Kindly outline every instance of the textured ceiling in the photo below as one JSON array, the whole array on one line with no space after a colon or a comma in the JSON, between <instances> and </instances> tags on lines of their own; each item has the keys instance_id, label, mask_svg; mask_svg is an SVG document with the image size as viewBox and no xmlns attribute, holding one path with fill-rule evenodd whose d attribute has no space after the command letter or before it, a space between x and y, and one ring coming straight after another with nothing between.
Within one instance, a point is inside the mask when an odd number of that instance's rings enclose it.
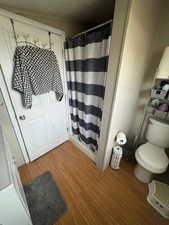
<instances>
[{"instance_id":1,"label":"textured ceiling","mask_svg":"<svg viewBox=\"0 0 169 225\"><path fill-rule=\"evenodd\" d=\"M9 9L14 12L21 11L29 13L42 15L45 16L54 18L55 17L65 21L74 22L84 25L87 25L98 24L105 21L110 19L113 17L114 1L115 0L0 0L0 7L2 8Z\"/></svg>"}]
</instances>

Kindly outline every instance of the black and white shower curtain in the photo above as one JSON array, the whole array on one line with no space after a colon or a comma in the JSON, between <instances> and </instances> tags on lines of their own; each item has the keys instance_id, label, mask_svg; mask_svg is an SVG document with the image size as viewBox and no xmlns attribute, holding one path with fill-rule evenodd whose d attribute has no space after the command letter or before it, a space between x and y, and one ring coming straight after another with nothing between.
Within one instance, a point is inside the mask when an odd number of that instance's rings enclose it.
<instances>
[{"instance_id":1,"label":"black and white shower curtain","mask_svg":"<svg viewBox=\"0 0 169 225\"><path fill-rule=\"evenodd\" d=\"M68 79L69 100L73 134L77 136L80 141L87 145L92 151L97 151L98 147L98 141L100 133L100 128L102 116L103 102L104 98L105 86L106 75L107 69L111 35L111 24L108 24L91 32L87 33L65 42L66 63L66 67Z\"/></svg>"}]
</instances>

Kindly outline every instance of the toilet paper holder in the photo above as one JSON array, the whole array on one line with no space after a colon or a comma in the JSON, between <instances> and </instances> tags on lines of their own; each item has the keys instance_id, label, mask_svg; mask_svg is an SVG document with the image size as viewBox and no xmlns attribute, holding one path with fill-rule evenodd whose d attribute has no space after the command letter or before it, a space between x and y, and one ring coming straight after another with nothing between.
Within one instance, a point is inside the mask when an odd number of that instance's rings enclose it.
<instances>
[{"instance_id":1,"label":"toilet paper holder","mask_svg":"<svg viewBox=\"0 0 169 225\"><path fill-rule=\"evenodd\" d=\"M125 133L121 131L118 131L115 137L115 143L118 145L122 146L126 144L127 142L127 138Z\"/></svg>"}]
</instances>

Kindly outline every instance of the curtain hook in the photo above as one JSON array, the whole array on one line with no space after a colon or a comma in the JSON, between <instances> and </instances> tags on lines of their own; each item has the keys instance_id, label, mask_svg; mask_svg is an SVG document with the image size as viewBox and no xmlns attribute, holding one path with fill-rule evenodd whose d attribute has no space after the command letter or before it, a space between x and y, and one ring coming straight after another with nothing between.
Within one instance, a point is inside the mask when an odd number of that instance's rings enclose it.
<instances>
[{"instance_id":1,"label":"curtain hook","mask_svg":"<svg viewBox=\"0 0 169 225\"><path fill-rule=\"evenodd\" d=\"M14 25L14 22L12 18L10 18L10 20L12 27L13 32L15 41L16 43L16 47L17 45L17 40L16 33Z\"/></svg>"},{"instance_id":2,"label":"curtain hook","mask_svg":"<svg viewBox=\"0 0 169 225\"><path fill-rule=\"evenodd\" d=\"M38 37L37 39L34 39L33 41L35 45L39 42L39 41Z\"/></svg>"},{"instance_id":3,"label":"curtain hook","mask_svg":"<svg viewBox=\"0 0 169 225\"><path fill-rule=\"evenodd\" d=\"M28 34L24 34L23 36L25 40L26 41L27 41L30 35Z\"/></svg>"},{"instance_id":4,"label":"curtain hook","mask_svg":"<svg viewBox=\"0 0 169 225\"><path fill-rule=\"evenodd\" d=\"M49 36L49 43L50 51L52 49L51 40L51 32L48 32Z\"/></svg>"}]
</instances>

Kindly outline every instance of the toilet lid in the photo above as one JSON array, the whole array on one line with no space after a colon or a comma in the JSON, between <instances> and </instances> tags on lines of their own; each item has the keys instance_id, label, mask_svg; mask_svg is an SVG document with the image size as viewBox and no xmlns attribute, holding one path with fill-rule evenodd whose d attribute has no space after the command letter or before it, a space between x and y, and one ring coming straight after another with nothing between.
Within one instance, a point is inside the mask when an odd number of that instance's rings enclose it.
<instances>
[{"instance_id":1,"label":"toilet lid","mask_svg":"<svg viewBox=\"0 0 169 225\"><path fill-rule=\"evenodd\" d=\"M167 169L169 162L169 160L165 152L164 148L161 148L157 146L150 143L148 143L141 145L136 151L136 155L135 153L136 159L141 166L146 169L153 173L163 173Z\"/></svg>"}]
</instances>

